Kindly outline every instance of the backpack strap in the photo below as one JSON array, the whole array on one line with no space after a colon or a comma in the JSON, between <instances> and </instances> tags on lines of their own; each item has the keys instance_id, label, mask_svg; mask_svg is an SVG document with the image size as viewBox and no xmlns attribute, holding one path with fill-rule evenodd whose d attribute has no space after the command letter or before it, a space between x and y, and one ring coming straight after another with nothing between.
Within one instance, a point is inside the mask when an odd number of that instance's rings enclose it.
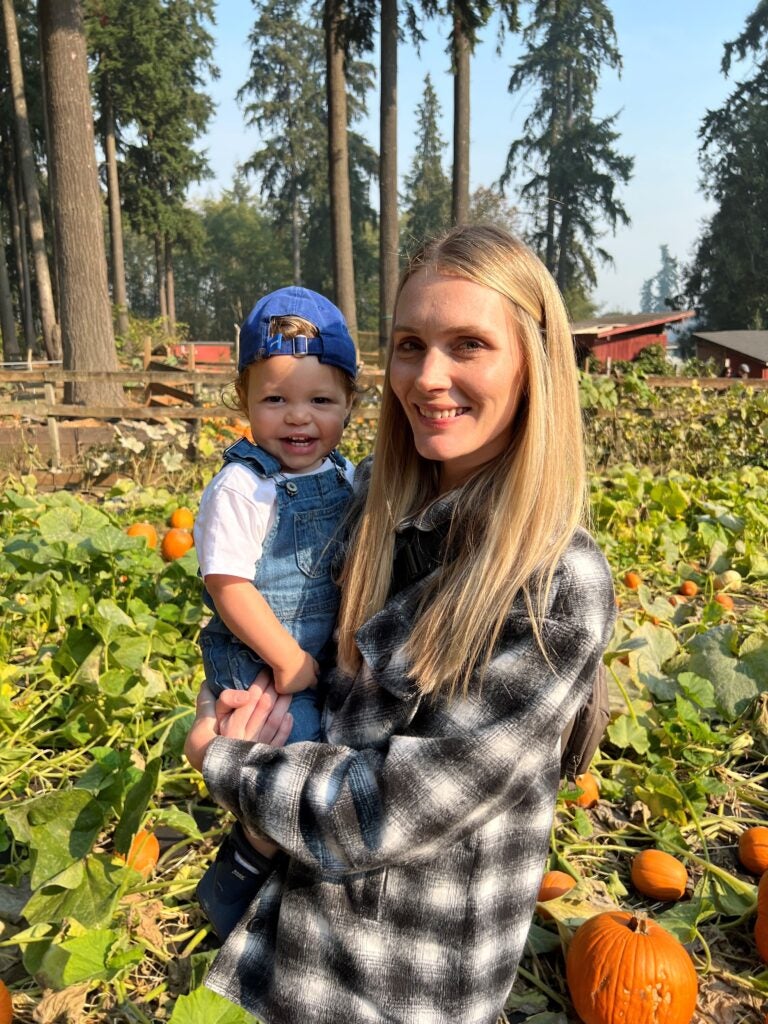
<instances>
[{"instance_id":1,"label":"backpack strap","mask_svg":"<svg viewBox=\"0 0 768 1024\"><path fill-rule=\"evenodd\" d=\"M586 772L603 736L610 717L610 706L605 667L601 662L593 680L592 689L586 702L561 734L561 775L572 781L579 775Z\"/></svg>"}]
</instances>

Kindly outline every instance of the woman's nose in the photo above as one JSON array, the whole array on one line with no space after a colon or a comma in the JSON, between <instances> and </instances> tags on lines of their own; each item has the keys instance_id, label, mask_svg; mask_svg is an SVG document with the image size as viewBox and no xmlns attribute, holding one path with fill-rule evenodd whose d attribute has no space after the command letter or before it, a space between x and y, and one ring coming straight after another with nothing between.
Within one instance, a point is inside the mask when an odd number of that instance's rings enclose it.
<instances>
[{"instance_id":1,"label":"woman's nose","mask_svg":"<svg viewBox=\"0 0 768 1024\"><path fill-rule=\"evenodd\" d=\"M447 355L436 347L426 350L423 357L420 361L415 382L417 388L425 392L446 389L451 385L450 372L450 361Z\"/></svg>"}]
</instances>

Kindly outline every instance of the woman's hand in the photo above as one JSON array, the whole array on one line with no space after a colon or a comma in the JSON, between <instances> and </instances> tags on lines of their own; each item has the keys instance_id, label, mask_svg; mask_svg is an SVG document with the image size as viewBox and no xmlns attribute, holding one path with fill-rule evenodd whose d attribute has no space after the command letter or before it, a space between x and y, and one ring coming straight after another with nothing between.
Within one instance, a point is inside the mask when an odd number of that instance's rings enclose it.
<instances>
[{"instance_id":1,"label":"woman's hand","mask_svg":"<svg viewBox=\"0 0 768 1024\"><path fill-rule=\"evenodd\" d=\"M225 690L217 702L209 689L204 684L198 696L196 717L185 741L184 753L191 765L200 772L209 743L219 735L231 738L265 743L277 747L285 745L294 721L288 711L291 699L289 695L279 696L275 691L267 671L263 671L247 691Z\"/></svg>"}]
</instances>

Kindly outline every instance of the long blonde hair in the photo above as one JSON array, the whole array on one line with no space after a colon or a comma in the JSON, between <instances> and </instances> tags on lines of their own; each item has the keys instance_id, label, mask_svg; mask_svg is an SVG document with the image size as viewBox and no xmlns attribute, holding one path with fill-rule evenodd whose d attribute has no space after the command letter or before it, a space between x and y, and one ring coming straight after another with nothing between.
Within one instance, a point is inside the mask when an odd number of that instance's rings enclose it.
<instances>
[{"instance_id":1,"label":"long blonde hair","mask_svg":"<svg viewBox=\"0 0 768 1024\"><path fill-rule=\"evenodd\" d=\"M400 280L396 301L409 278L423 267L476 282L505 296L512 308L516 342L521 348L528 378L515 417L514 441L496 460L480 469L463 485L451 519L447 548L452 554L444 562L418 609L408 644L409 670L423 692L466 692L475 669L485 670L515 597L523 595L542 651L541 631L554 571L583 515L585 487L584 451L574 350L564 303L550 274L527 246L501 229L488 226L462 226L424 245L411 259ZM436 464L418 455L407 417L390 384L390 346L369 490L355 527L342 579L342 599L339 622L339 665L351 672L362 662L354 637L358 628L384 606L391 583L396 525L438 495Z\"/></svg>"}]
</instances>

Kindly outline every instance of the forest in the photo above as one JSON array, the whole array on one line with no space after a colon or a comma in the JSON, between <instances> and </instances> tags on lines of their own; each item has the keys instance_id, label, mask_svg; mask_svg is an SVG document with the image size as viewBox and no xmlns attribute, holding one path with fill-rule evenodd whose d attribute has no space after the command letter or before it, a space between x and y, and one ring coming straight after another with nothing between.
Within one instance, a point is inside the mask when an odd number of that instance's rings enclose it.
<instances>
[{"instance_id":1,"label":"forest","mask_svg":"<svg viewBox=\"0 0 768 1024\"><path fill-rule=\"evenodd\" d=\"M403 256L416 240L468 219L500 222L522 233L553 272L575 318L590 314L597 269L611 259L609 232L629 220L622 194L632 175L634 156L622 149L618 112L601 118L594 111L601 74L623 64L611 9L603 0L415 2L254 2L249 75L238 91L243 120L258 129L261 143L217 196L190 202L190 189L211 174L201 140L211 121L216 8L212 0L93 0L53 3L3 0L2 135L0 150L0 323L7 362L31 352L63 363L65 369L111 368L139 334L229 340L256 295L290 280L334 295L353 329L376 333L385 348L387 316ZM766 112L766 11L760 2L736 38L724 42L722 68L734 85L722 108L707 112L699 128L702 186L718 208L703 229L693 258L653 295L643 290L650 308L696 308L701 329L760 328L764 323ZM520 138L511 140L502 175L469 193L469 89L472 61L514 36L524 47L509 79L509 91L533 96ZM429 73L414 111L398 109L397 52L418 45L436 20L447 29L453 78L452 141L440 137L438 97ZM398 169L396 131L401 117L415 116L416 145L410 167ZM380 138L371 142L358 130L375 79L380 83Z\"/></svg>"}]
</instances>

